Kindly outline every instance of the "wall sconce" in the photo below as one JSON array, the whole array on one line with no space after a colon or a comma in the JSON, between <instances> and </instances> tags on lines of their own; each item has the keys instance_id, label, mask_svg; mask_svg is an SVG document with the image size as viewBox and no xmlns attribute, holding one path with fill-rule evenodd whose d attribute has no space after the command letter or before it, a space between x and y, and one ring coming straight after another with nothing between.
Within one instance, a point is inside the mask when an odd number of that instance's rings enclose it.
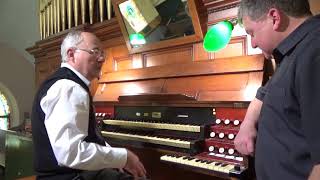
<instances>
[{"instance_id":1,"label":"wall sconce","mask_svg":"<svg viewBox=\"0 0 320 180\"><path fill-rule=\"evenodd\" d=\"M226 46L229 42L231 38L231 34L234 27L237 23L237 19L230 19L232 20L228 20L222 21L210 27L206 34L204 38L203 45L204 49L209 52L216 52L226 47Z\"/></svg>"}]
</instances>

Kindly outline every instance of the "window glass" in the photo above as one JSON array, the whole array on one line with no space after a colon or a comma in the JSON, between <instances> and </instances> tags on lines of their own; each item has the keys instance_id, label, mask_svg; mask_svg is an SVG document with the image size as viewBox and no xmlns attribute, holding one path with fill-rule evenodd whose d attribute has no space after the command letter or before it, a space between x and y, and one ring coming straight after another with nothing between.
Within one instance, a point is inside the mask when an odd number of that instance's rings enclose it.
<instances>
[{"instance_id":1,"label":"window glass","mask_svg":"<svg viewBox=\"0 0 320 180\"><path fill-rule=\"evenodd\" d=\"M8 102L5 96L0 92L0 129L4 129L6 130L8 129L10 113L10 109L8 103Z\"/></svg>"}]
</instances>

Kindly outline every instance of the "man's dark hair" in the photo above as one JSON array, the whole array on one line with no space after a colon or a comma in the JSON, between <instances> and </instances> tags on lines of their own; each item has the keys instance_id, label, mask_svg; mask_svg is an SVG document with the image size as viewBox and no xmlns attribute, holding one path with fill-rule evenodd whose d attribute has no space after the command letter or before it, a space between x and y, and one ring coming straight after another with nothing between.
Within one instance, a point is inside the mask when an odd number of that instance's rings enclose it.
<instances>
[{"instance_id":1,"label":"man's dark hair","mask_svg":"<svg viewBox=\"0 0 320 180\"><path fill-rule=\"evenodd\" d=\"M238 20L241 24L244 16L248 16L251 20L256 20L262 17L267 13L270 8L274 8L278 9L284 13L289 16L298 18L299 17L303 17L312 15L311 11L310 10L310 6L308 0L241 0L238 12Z\"/></svg>"}]
</instances>

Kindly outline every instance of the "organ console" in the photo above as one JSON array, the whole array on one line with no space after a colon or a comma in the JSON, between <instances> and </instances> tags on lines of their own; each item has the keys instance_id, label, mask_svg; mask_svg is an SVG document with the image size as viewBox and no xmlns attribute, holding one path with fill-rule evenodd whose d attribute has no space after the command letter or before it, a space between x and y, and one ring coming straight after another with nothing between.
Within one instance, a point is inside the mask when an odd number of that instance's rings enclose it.
<instances>
[{"instance_id":1,"label":"organ console","mask_svg":"<svg viewBox=\"0 0 320 180\"><path fill-rule=\"evenodd\" d=\"M246 56L180 64L159 66L108 73L103 74L99 81L99 85L94 96L96 115L102 134L106 141L114 146L123 146L132 150L136 153L144 164L151 179L155 180L186 179L252 179L252 165L249 158L238 153L235 149L233 141L245 116L247 106L254 96L256 91L266 80L266 62L261 54L260 55Z\"/></svg>"},{"instance_id":2,"label":"organ console","mask_svg":"<svg viewBox=\"0 0 320 180\"><path fill-rule=\"evenodd\" d=\"M103 119L102 135L115 144L118 142L124 143L123 140L130 141L132 145L154 147L166 149L170 149L181 152L186 152L190 154L195 154L200 152L203 148L205 138L207 138L209 134L209 130L215 119L215 110L210 107L177 107L155 106L115 106L115 116L111 119ZM140 95L140 98L149 97L149 95ZM175 96L171 96L172 100L175 100ZM163 93L161 97L166 96ZM177 96L181 96L178 93Z\"/></svg>"}]
</instances>

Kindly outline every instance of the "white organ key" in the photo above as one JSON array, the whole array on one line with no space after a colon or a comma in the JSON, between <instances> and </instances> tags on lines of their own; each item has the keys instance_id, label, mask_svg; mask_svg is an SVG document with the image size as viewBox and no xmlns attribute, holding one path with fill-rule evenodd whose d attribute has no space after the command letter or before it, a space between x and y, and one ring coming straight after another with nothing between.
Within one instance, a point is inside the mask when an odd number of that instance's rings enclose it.
<instances>
[{"instance_id":1,"label":"white organ key","mask_svg":"<svg viewBox=\"0 0 320 180\"><path fill-rule=\"evenodd\" d=\"M214 146L209 146L209 152L215 151L213 150L215 149Z\"/></svg>"},{"instance_id":2,"label":"white organ key","mask_svg":"<svg viewBox=\"0 0 320 180\"><path fill-rule=\"evenodd\" d=\"M232 155L233 153L234 155L235 150L233 148L229 148L231 149L228 149L228 154Z\"/></svg>"},{"instance_id":3,"label":"white organ key","mask_svg":"<svg viewBox=\"0 0 320 180\"><path fill-rule=\"evenodd\" d=\"M173 162L186 165L188 166L201 168L216 171L226 173L230 173L230 171L234 169L235 165L231 164L227 164L210 160L201 159L193 157L182 156L178 156L164 155L165 156L161 156L160 159L166 161Z\"/></svg>"},{"instance_id":4,"label":"white organ key","mask_svg":"<svg viewBox=\"0 0 320 180\"><path fill-rule=\"evenodd\" d=\"M151 136L147 136L130 134L114 132L101 131L102 135L106 137L118 138L119 139L134 140L144 142L152 143L155 144L166 145L170 146L183 148L190 149L191 145L191 144L189 141L179 140L168 138L163 138Z\"/></svg>"},{"instance_id":5,"label":"white organ key","mask_svg":"<svg viewBox=\"0 0 320 180\"><path fill-rule=\"evenodd\" d=\"M228 134L228 139L233 140L235 136L233 135L235 134L230 133L232 134Z\"/></svg>"},{"instance_id":6,"label":"white organ key","mask_svg":"<svg viewBox=\"0 0 320 180\"><path fill-rule=\"evenodd\" d=\"M161 155L160 160L170 160L170 156L166 155L162 156Z\"/></svg>"},{"instance_id":7,"label":"white organ key","mask_svg":"<svg viewBox=\"0 0 320 180\"><path fill-rule=\"evenodd\" d=\"M221 119L216 119L215 123L218 124L222 123L221 122Z\"/></svg>"},{"instance_id":8,"label":"white organ key","mask_svg":"<svg viewBox=\"0 0 320 180\"><path fill-rule=\"evenodd\" d=\"M233 123L235 126L239 125L240 123L240 121L238 120L234 120Z\"/></svg>"},{"instance_id":9,"label":"white organ key","mask_svg":"<svg viewBox=\"0 0 320 180\"><path fill-rule=\"evenodd\" d=\"M235 160L239 161L243 161L243 157L235 157Z\"/></svg>"},{"instance_id":10,"label":"white organ key","mask_svg":"<svg viewBox=\"0 0 320 180\"><path fill-rule=\"evenodd\" d=\"M217 162L213 162L209 164L209 169L213 170L218 169L216 167L218 163Z\"/></svg>"},{"instance_id":11,"label":"white organ key","mask_svg":"<svg viewBox=\"0 0 320 180\"><path fill-rule=\"evenodd\" d=\"M219 137L220 139L224 138L224 133L220 132L222 133L219 133Z\"/></svg>"},{"instance_id":12,"label":"white organ key","mask_svg":"<svg viewBox=\"0 0 320 180\"><path fill-rule=\"evenodd\" d=\"M226 166L222 168L222 172L229 173L230 171L230 170L234 169L234 165L229 164L227 165Z\"/></svg>"},{"instance_id":13,"label":"white organ key","mask_svg":"<svg viewBox=\"0 0 320 180\"><path fill-rule=\"evenodd\" d=\"M215 132L211 132L210 135L210 137L214 138L215 136Z\"/></svg>"},{"instance_id":14,"label":"white organ key","mask_svg":"<svg viewBox=\"0 0 320 180\"><path fill-rule=\"evenodd\" d=\"M200 132L201 130L200 126L194 125L175 124L163 123L142 122L138 121L134 121L116 120L107 119L102 121L108 125L115 125L131 127L144 127L148 128L161 129L176 130L190 132Z\"/></svg>"}]
</instances>

